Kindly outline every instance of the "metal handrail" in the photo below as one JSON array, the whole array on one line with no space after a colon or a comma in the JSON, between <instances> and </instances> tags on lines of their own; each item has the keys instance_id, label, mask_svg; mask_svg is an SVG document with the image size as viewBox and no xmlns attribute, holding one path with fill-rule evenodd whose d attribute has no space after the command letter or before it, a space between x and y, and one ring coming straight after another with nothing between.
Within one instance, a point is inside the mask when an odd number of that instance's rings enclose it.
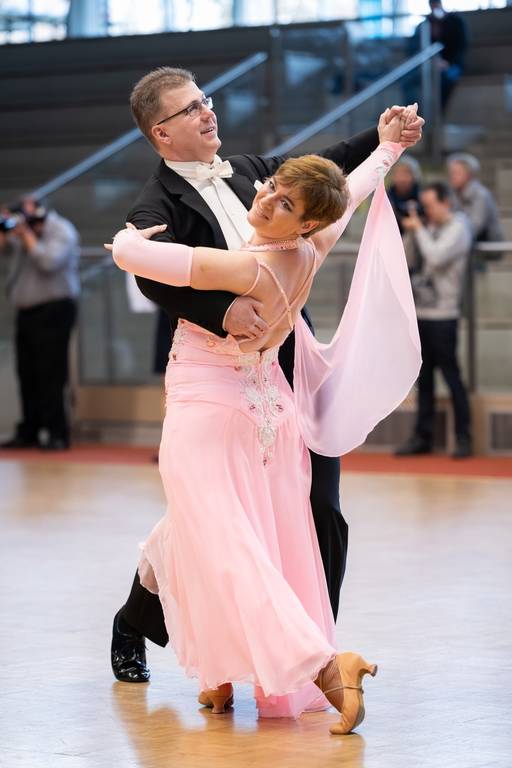
<instances>
[{"instance_id":1,"label":"metal handrail","mask_svg":"<svg viewBox=\"0 0 512 768\"><path fill-rule=\"evenodd\" d=\"M143 137L143 135L138 128L134 128L119 137L85 159L32 191L30 195L36 198L41 198L53 192L87 172L100 163L114 155L121 150ZM245 59L208 83L204 87L205 92L211 95L268 60L268 53L258 52Z\"/></svg>"},{"instance_id":2,"label":"metal handrail","mask_svg":"<svg viewBox=\"0 0 512 768\"><path fill-rule=\"evenodd\" d=\"M265 156L286 154L352 111L418 67L428 62L444 48L440 43L434 43L429 46L394 69L386 75L380 78L357 94L353 96L286 140L267 152Z\"/></svg>"}]
</instances>

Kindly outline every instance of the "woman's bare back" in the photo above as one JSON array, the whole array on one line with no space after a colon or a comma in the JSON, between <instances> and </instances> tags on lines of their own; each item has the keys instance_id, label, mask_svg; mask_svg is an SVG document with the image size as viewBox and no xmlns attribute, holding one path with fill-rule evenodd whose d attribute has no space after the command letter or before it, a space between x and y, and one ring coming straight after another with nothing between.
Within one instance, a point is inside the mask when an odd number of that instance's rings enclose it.
<instances>
[{"instance_id":1,"label":"woman's bare back","mask_svg":"<svg viewBox=\"0 0 512 768\"><path fill-rule=\"evenodd\" d=\"M260 315L269 327L264 335L256 339L238 339L240 348L243 352L260 351L281 345L293 328L296 318L308 298L315 273L316 261L314 245L299 237L295 242L295 247L279 250L271 250L248 246L244 251L254 251L254 256L258 266L254 283L245 294L262 303Z\"/></svg>"}]
</instances>

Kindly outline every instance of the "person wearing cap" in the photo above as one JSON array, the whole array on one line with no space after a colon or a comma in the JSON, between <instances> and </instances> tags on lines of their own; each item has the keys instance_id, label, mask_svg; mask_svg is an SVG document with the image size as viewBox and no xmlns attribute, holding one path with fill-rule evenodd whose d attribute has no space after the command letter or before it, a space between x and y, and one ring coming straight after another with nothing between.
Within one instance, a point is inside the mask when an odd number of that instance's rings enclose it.
<instances>
[{"instance_id":1,"label":"person wearing cap","mask_svg":"<svg viewBox=\"0 0 512 768\"><path fill-rule=\"evenodd\" d=\"M457 153L449 156L447 160L447 168L450 185L455 195L458 209L465 213L470 222L474 241L479 242L487 241L494 242L504 240L504 234L496 202L491 192L479 181L480 163L476 157L467 153Z\"/></svg>"},{"instance_id":2,"label":"person wearing cap","mask_svg":"<svg viewBox=\"0 0 512 768\"><path fill-rule=\"evenodd\" d=\"M420 166L417 160L412 157L402 156L390 172L390 185L387 190L387 194L394 211L400 231L403 235L404 230L402 223L403 219L409 216L409 211L413 208L418 211L419 216L422 217L422 209L420 201L420 187L422 175Z\"/></svg>"},{"instance_id":3,"label":"person wearing cap","mask_svg":"<svg viewBox=\"0 0 512 768\"><path fill-rule=\"evenodd\" d=\"M21 418L12 437L1 444L1 448L12 449L37 447L48 450L66 450L70 444L69 424L65 399L68 376L68 358L69 342L76 315L76 301L79 294L79 236L73 225L54 211L48 211L36 200L27 197L15 210L16 226L9 231L0 235L0 252L11 257L12 264L7 281L7 295L16 312L15 325L16 364L21 410Z\"/></svg>"},{"instance_id":4,"label":"person wearing cap","mask_svg":"<svg viewBox=\"0 0 512 768\"><path fill-rule=\"evenodd\" d=\"M429 0L431 12L426 18L430 28L430 36L432 44L438 42L444 46L439 58L441 81L441 108L444 113L457 83L463 75L465 64L465 59L468 46L468 36L466 23L463 17L457 13L445 11L441 0Z\"/></svg>"}]
</instances>

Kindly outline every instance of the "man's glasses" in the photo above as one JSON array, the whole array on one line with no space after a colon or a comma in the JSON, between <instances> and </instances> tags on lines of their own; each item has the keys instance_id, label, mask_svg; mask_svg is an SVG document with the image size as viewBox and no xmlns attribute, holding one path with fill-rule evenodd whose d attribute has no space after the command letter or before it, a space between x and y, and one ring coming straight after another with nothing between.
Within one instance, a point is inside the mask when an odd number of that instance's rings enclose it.
<instances>
[{"instance_id":1,"label":"man's glasses","mask_svg":"<svg viewBox=\"0 0 512 768\"><path fill-rule=\"evenodd\" d=\"M160 125L169 120L179 115L184 114L191 118L197 117L201 113L203 106L211 110L213 106L213 98L204 96L201 100L194 101L185 108L163 119L156 123L156 126Z\"/></svg>"}]
</instances>

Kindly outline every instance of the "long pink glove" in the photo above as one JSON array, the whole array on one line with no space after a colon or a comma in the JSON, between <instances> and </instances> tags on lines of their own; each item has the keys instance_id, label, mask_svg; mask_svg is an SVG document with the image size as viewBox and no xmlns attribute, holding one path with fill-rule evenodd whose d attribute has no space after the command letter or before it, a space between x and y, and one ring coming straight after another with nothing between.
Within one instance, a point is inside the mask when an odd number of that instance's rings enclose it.
<instances>
[{"instance_id":1,"label":"long pink glove","mask_svg":"<svg viewBox=\"0 0 512 768\"><path fill-rule=\"evenodd\" d=\"M117 232L113 242L113 258L118 267L130 273L152 280L177 287L190 286L192 268L193 248L182 244L157 242L147 240L135 230L128 229Z\"/></svg>"},{"instance_id":2,"label":"long pink glove","mask_svg":"<svg viewBox=\"0 0 512 768\"><path fill-rule=\"evenodd\" d=\"M373 192L393 165L399 158L405 149L398 143L387 141L382 143L352 172L348 175L347 179L350 195L349 203L346 210L341 218L312 236L312 240L317 250L317 267L319 267L345 229L355 211L363 200Z\"/></svg>"}]
</instances>

